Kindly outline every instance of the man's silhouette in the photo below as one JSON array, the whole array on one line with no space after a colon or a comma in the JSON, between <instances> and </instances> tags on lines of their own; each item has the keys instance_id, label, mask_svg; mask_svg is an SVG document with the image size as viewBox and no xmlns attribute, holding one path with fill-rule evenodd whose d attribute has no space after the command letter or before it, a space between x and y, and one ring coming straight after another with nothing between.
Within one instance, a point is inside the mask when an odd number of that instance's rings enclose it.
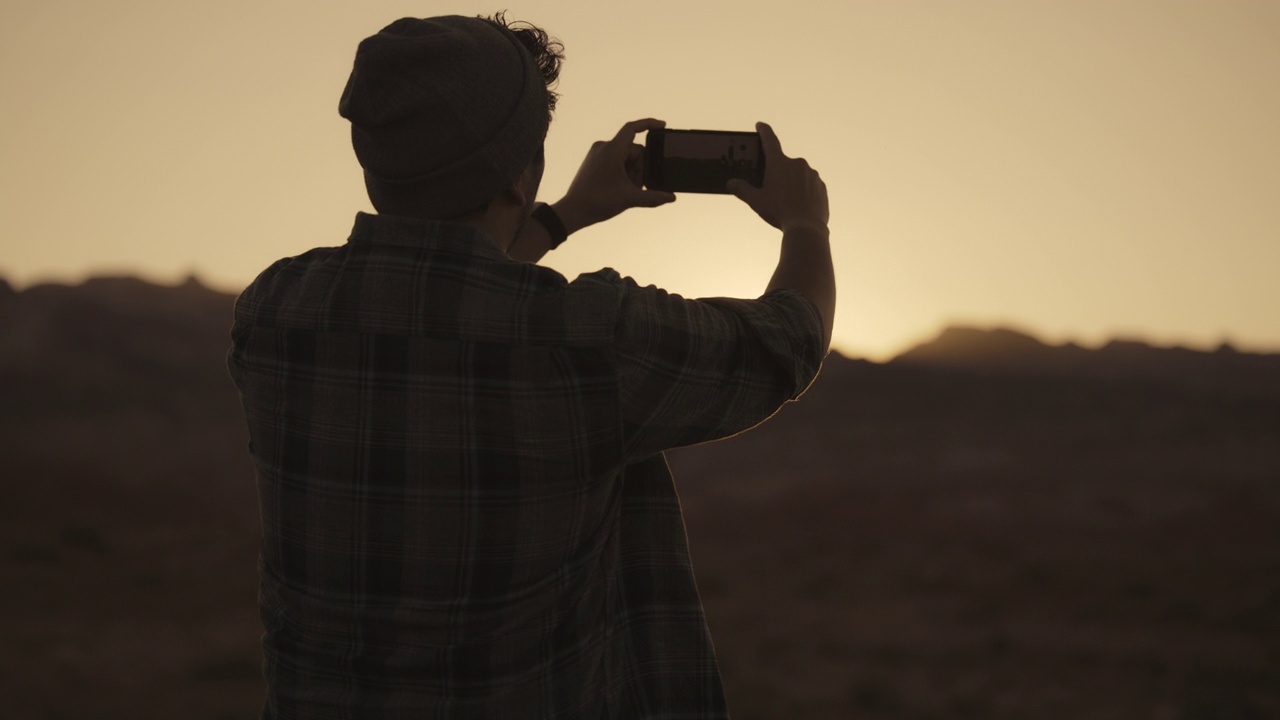
<instances>
[{"instance_id":1,"label":"man's silhouette","mask_svg":"<svg viewBox=\"0 0 1280 720\"><path fill-rule=\"evenodd\" d=\"M534 26L509 26L501 17L401 19L361 43L338 110L352 123L352 139L377 214L358 214L347 243L276 261L247 288L237 302L229 366L242 395L258 477L263 527L260 604L268 695L265 718L726 718L717 663L694 582L678 498L662 450L729 436L763 421L812 382L828 345L834 302L824 184L803 160L787 158L769 126L759 124L768 172L761 189L740 183L730 189L782 235L780 262L762 298L689 300L602 270L570 281L535 262L572 232L633 207L670 203L675 196L641 188L637 134L663 125L654 119L631 122L592 148L564 198L551 206L536 203L561 48Z\"/></svg>"}]
</instances>

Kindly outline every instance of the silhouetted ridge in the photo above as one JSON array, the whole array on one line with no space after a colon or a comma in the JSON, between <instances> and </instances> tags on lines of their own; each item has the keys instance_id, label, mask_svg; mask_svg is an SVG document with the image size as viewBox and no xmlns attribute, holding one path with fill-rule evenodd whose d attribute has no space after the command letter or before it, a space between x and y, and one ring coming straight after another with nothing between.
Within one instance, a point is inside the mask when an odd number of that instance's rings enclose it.
<instances>
[{"instance_id":1,"label":"silhouetted ridge","mask_svg":"<svg viewBox=\"0 0 1280 720\"><path fill-rule=\"evenodd\" d=\"M934 339L914 347L894 358L890 364L989 373L1080 378L1144 385L1154 384L1197 392L1245 396L1280 397L1280 354L1241 353L1226 343L1214 351L1198 351L1180 347L1166 348L1154 347L1140 340L1116 339L1095 350L1085 349L1073 343L1055 346L1046 344L1028 334L1004 328L987 330L968 327L952 327L944 330Z\"/></svg>"},{"instance_id":2,"label":"silhouetted ridge","mask_svg":"<svg viewBox=\"0 0 1280 720\"><path fill-rule=\"evenodd\" d=\"M983 329L964 326L953 326L945 329L933 340L916 346L896 357L894 361L931 362L945 362L951 364L984 364L989 362L1006 363L1013 359L1025 359L1045 357L1054 349L1027 333L1007 328Z\"/></svg>"},{"instance_id":3,"label":"silhouetted ridge","mask_svg":"<svg viewBox=\"0 0 1280 720\"><path fill-rule=\"evenodd\" d=\"M230 401L213 403L217 413L235 411L234 395L220 395L230 388L225 366L234 297L190 280L178 286L157 285L134 277L94 277L78 285L40 284L12 294L3 304L0 325L6 340L0 348L0 378L12 409L41 414L60 408L110 412L117 408L145 405L172 413L206 412L208 394Z\"/></svg>"}]
</instances>

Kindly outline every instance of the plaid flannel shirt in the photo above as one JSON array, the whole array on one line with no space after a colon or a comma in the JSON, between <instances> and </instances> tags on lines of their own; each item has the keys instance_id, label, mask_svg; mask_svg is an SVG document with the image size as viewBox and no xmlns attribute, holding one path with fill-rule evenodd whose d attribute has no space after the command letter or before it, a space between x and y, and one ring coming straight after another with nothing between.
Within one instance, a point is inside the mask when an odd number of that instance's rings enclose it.
<instances>
[{"instance_id":1,"label":"plaid flannel shirt","mask_svg":"<svg viewBox=\"0 0 1280 720\"><path fill-rule=\"evenodd\" d=\"M280 260L262 273L238 298L229 366L242 397L257 474L263 526L260 605L268 696L263 718L659 718L687 720L728 717L717 664L693 576L679 501L661 450L724 437L758 424L807 387L821 365L821 321L812 302L788 290L756 300L687 300L603 270L570 282L551 269L513 261L470 226L360 214L347 244Z\"/></svg>"}]
</instances>

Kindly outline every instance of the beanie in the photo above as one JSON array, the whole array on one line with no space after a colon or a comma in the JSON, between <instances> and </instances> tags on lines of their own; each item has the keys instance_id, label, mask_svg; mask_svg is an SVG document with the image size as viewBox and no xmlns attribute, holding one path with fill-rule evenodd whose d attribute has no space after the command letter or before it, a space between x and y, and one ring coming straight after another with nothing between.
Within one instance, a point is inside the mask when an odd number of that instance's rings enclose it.
<instances>
[{"instance_id":1,"label":"beanie","mask_svg":"<svg viewBox=\"0 0 1280 720\"><path fill-rule=\"evenodd\" d=\"M339 114L352 123L352 142L376 207L379 193L412 194L416 209L441 219L483 206L516 180L535 157L544 140L549 122L548 97L544 80L532 55L509 30L482 18L447 16L425 19L401 18L359 44L351 74L339 102Z\"/></svg>"}]
</instances>

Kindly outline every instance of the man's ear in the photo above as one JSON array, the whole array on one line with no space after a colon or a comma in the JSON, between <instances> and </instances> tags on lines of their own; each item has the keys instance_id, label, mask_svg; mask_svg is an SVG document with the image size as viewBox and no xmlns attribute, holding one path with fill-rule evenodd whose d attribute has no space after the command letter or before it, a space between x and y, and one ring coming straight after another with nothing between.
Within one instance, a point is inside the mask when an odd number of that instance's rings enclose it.
<instances>
[{"instance_id":1,"label":"man's ear","mask_svg":"<svg viewBox=\"0 0 1280 720\"><path fill-rule=\"evenodd\" d=\"M514 206L523 208L534 200L530 191L530 187L526 181L526 175L522 174L516 181L509 185L504 194L507 198Z\"/></svg>"},{"instance_id":2,"label":"man's ear","mask_svg":"<svg viewBox=\"0 0 1280 720\"><path fill-rule=\"evenodd\" d=\"M514 182L508 187L505 193L510 201L514 203L516 207L526 207L535 202L542 177L542 164L536 161L524 169Z\"/></svg>"},{"instance_id":3,"label":"man's ear","mask_svg":"<svg viewBox=\"0 0 1280 720\"><path fill-rule=\"evenodd\" d=\"M524 208L525 205L529 205L532 200L529 190L529 170L526 170L510 184L508 184L507 189L502 192L507 201L518 208Z\"/></svg>"}]
</instances>

